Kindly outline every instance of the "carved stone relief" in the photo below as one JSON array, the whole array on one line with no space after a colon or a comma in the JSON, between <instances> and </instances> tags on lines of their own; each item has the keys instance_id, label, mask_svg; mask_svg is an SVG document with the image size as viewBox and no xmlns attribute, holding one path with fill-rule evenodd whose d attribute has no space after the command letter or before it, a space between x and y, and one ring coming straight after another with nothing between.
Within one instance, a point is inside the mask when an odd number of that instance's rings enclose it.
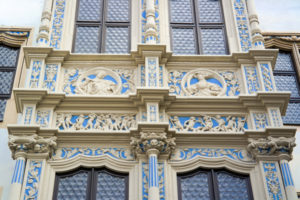
<instances>
[{"instance_id":1,"label":"carved stone relief","mask_svg":"<svg viewBox=\"0 0 300 200\"><path fill-rule=\"evenodd\" d=\"M235 96L240 94L240 86L239 81L235 72L231 71L216 71L201 69L189 71L183 70L170 70L168 76L168 84L170 88L170 93L178 95L187 96Z\"/></svg>"},{"instance_id":2,"label":"carved stone relief","mask_svg":"<svg viewBox=\"0 0 300 200\"><path fill-rule=\"evenodd\" d=\"M122 114L100 113L81 114L63 113L57 113L56 123L56 127L60 130L87 130L110 131L127 131L131 128L136 128L136 114Z\"/></svg>"},{"instance_id":3,"label":"carved stone relief","mask_svg":"<svg viewBox=\"0 0 300 200\"><path fill-rule=\"evenodd\" d=\"M198 116L171 116L169 117L169 121L170 127L175 129L180 132L242 132L246 129L248 129L247 121L247 117L237 116L225 116L217 115L213 116L209 115L200 115Z\"/></svg>"},{"instance_id":4,"label":"carved stone relief","mask_svg":"<svg viewBox=\"0 0 300 200\"><path fill-rule=\"evenodd\" d=\"M136 71L132 69L119 69L111 70L107 68L99 67L88 70L76 68L65 69L63 91L67 94L94 95L111 95L126 94L131 93L135 91Z\"/></svg>"}]
</instances>

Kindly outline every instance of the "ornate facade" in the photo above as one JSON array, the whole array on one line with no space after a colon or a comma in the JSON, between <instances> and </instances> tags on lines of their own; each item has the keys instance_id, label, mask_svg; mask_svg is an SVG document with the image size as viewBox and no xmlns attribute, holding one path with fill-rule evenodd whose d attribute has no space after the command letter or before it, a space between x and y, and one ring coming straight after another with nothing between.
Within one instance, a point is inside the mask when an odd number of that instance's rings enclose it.
<instances>
[{"instance_id":1,"label":"ornate facade","mask_svg":"<svg viewBox=\"0 0 300 200\"><path fill-rule=\"evenodd\" d=\"M24 47L27 77L24 86L14 88L14 94L17 111L22 116L18 123L8 125L9 137L9 147L16 162L10 199L124 199L141 200L218 199L293 200L297 198L289 163L295 143L296 128L283 126L282 116L287 109L291 93L278 91L273 74L278 50L265 48L264 38L260 30L254 0L78 0L45 0L36 47Z\"/></svg>"}]
</instances>

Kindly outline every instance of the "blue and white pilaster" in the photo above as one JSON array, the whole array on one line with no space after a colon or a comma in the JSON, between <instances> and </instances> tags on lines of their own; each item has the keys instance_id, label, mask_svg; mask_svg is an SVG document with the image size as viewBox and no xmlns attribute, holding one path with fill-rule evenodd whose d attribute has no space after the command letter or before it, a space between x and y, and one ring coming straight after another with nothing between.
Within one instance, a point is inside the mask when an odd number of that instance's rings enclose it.
<instances>
[{"instance_id":1,"label":"blue and white pilaster","mask_svg":"<svg viewBox=\"0 0 300 200\"><path fill-rule=\"evenodd\" d=\"M147 103L147 122L156 123L154 122L159 122L159 103L157 102L158 103L154 102L151 102Z\"/></svg>"},{"instance_id":2,"label":"blue and white pilaster","mask_svg":"<svg viewBox=\"0 0 300 200\"><path fill-rule=\"evenodd\" d=\"M24 176L25 169L26 165L26 160L23 155L24 154L20 154L17 158L11 183L10 200L16 200L20 199L22 187Z\"/></svg>"},{"instance_id":3,"label":"blue and white pilaster","mask_svg":"<svg viewBox=\"0 0 300 200\"><path fill-rule=\"evenodd\" d=\"M299 199L297 197L296 190L294 184L294 183L291 172L289 164L287 160L281 160L280 162L280 166L283 180L287 197L287 200L295 200Z\"/></svg>"},{"instance_id":4,"label":"blue and white pilaster","mask_svg":"<svg viewBox=\"0 0 300 200\"><path fill-rule=\"evenodd\" d=\"M160 199L159 188L158 169L158 159L157 159L159 152L157 149L150 149L147 151L149 162L149 171L148 196L148 200L158 200Z\"/></svg>"},{"instance_id":5,"label":"blue and white pilaster","mask_svg":"<svg viewBox=\"0 0 300 200\"><path fill-rule=\"evenodd\" d=\"M146 70L145 68L146 87L159 87L160 85L159 80L160 82L160 76L159 61L158 57L147 57L145 58L145 62Z\"/></svg>"}]
</instances>

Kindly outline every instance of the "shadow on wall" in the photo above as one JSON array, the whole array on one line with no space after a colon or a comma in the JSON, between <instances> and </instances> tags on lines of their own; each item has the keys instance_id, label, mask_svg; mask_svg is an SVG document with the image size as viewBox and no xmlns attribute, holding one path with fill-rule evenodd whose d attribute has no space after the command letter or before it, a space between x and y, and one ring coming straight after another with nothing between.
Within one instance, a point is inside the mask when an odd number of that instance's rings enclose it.
<instances>
[{"instance_id":1,"label":"shadow on wall","mask_svg":"<svg viewBox=\"0 0 300 200\"><path fill-rule=\"evenodd\" d=\"M0 200L5 200L9 198L10 187L11 185L11 180L13 172L15 162L11 157L11 153L8 146L8 134L6 129L0 129L0 178Z\"/></svg>"}]
</instances>

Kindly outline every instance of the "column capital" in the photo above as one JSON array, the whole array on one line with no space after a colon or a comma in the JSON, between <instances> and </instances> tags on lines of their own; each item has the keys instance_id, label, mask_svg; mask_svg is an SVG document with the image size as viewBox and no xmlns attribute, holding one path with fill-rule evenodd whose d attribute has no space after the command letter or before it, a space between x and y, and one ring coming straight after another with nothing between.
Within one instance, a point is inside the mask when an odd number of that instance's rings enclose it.
<instances>
[{"instance_id":1,"label":"column capital","mask_svg":"<svg viewBox=\"0 0 300 200\"><path fill-rule=\"evenodd\" d=\"M275 138L275 137L270 136L266 138L260 138L256 139L250 138L248 139L249 145L248 143L247 150L256 158L262 156L278 156L285 155L287 159L290 159L293 149L296 145L295 141L295 137L289 137L291 138L283 137L279 137Z\"/></svg>"},{"instance_id":2,"label":"column capital","mask_svg":"<svg viewBox=\"0 0 300 200\"><path fill-rule=\"evenodd\" d=\"M56 142L57 138L58 137L54 136L47 138L45 138L36 134L31 134L33 135L23 135L19 136L13 135L9 135L9 140L8 145L12 153L12 157L15 159L21 156L21 157L25 157L29 153L40 154L44 154L48 156L46 157L51 157L51 156L56 148L57 147L57 143Z\"/></svg>"},{"instance_id":3,"label":"column capital","mask_svg":"<svg viewBox=\"0 0 300 200\"><path fill-rule=\"evenodd\" d=\"M167 137L167 133L163 132L155 132L147 131L145 132L140 132L140 136L139 138L135 137L131 137L131 142L130 144L135 154L147 153L148 155L151 153L158 154L156 155L163 154L169 154L174 150L176 145L174 136L169 138Z\"/></svg>"}]
</instances>

